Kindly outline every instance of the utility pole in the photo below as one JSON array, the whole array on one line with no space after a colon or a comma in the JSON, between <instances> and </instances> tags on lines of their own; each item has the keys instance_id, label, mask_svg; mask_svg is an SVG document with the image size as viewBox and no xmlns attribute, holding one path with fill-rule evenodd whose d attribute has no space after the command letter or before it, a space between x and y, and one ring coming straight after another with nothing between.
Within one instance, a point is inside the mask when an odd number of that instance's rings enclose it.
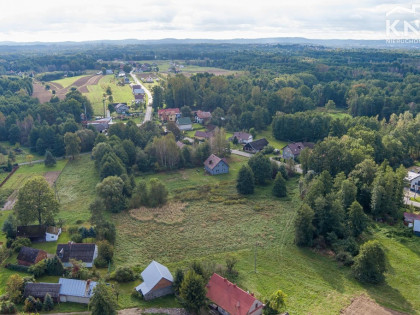
<instances>
[{"instance_id":1,"label":"utility pole","mask_svg":"<svg viewBox=\"0 0 420 315\"><path fill-rule=\"evenodd\" d=\"M256 266L257 268L257 242L255 243L254 256L254 273L257 273Z\"/></svg>"}]
</instances>

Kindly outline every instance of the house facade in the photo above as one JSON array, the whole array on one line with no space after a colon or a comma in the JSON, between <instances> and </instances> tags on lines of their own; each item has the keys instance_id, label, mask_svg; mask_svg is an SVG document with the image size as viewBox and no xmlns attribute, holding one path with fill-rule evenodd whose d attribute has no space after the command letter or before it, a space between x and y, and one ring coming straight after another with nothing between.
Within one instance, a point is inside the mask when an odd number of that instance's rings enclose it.
<instances>
[{"instance_id":1,"label":"house facade","mask_svg":"<svg viewBox=\"0 0 420 315\"><path fill-rule=\"evenodd\" d=\"M47 252L42 250L23 246L19 252L18 256L17 257L18 264L24 266L30 266L35 264L48 257Z\"/></svg>"},{"instance_id":2,"label":"house facade","mask_svg":"<svg viewBox=\"0 0 420 315\"><path fill-rule=\"evenodd\" d=\"M215 273L214 273L206 286L207 290L206 297L215 304L215 307L218 312L224 315L261 315L265 305L262 302L255 298L253 294L248 293L226 279Z\"/></svg>"},{"instance_id":3,"label":"house facade","mask_svg":"<svg viewBox=\"0 0 420 315\"><path fill-rule=\"evenodd\" d=\"M59 236L61 233L61 228L51 226L39 225L30 225L26 226L18 226L17 229L17 234L16 232L17 237L22 237L29 238L33 242L44 242L57 241Z\"/></svg>"},{"instance_id":4,"label":"house facade","mask_svg":"<svg viewBox=\"0 0 420 315\"><path fill-rule=\"evenodd\" d=\"M244 145L243 150L244 151L250 153L257 153L264 149L264 147L268 145L269 143L265 138L261 138L263 139L256 140L248 143Z\"/></svg>"},{"instance_id":5,"label":"house facade","mask_svg":"<svg viewBox=\"0 0 420 315\"><path fill-rule=\"evenodd\" d=\"M216 175L229 173L229 166L226 160L218 157L216 155L212 154L209 158L208 157L204 163L204 167L206 171L207 172L212 175Z\"/></svg>"},{"instance_id":6,"label":"house facade","mask_svg":"<svg viewBox=\"0 0 420 315\"><path fill-rule=\"evenodd\" d=\"M97 283L93 281L87 280L87 281L71 279L61 278L59 279L60 289L59 294L60 302L72 302L84 304L88 304L90 301L90 299L93 295L93 289L96 287Z\"/></svg>"},{"instance_id":7,"label":"house facade","mask_svg":"<svg viewBox=\"0 0 420 315\"><path fill-rule=\"evenodd\" d=\"M192 130L192 122L190 118L188 117L181 117L183 118L178 118L176 122L177 125L180 130Z\"/></svg>"},{"instance_id":8,"label":"house facade","mask_svg":"<svg viewBox=\"0 0 420 315\"><path fill-rule=\"evenodd\" d=\"M233 136L230 138L228 139L233 142L235 137L238 141L238 143L245 144L249 143L253 141L253 137L252 135L245 132L234 132Z\"/></svg>"},{"instance_id":9,"label":"house facade","mask_svg":"<svg viewBox=\"0 0 420 315\"><path fill-rule=\"evenodd\" d=\"M181 114L179 108L168 108L166 109L159 109L158 111L158 115L159 119L163 122L167 122L169 121L176 122L177 119L181 117Z\"/></svg>"},{"instance_id":10,"label":"house facade","mask_svg":"<svg viewBox=\"0 0 420 315\"><path fill-rule=\"evenodd\" d=\"M61 233L62 233L62 229L58 227L47 227L45 235L45 238L47 242L56 241L58 241L58 239Z\"/></svg>"},{"instance_id":11,"label":"house facade","mask_svg":"<svg viewBox=\"0 0 420 315\"><path fill-rule=\"evenodd\" d=\"M168 268L155 261L152 261L141 274L144 282L139 285L135 289L142 294L145 300L150 300L167 295L173 294L173 277Z\"/></svg>"},{"instance_id":12,"label":"house facade","mask_svg":"<svg viewBox=\"0 0 420 315\"><path fill-rule=\"evenodd\" d=\"M209 123L212 117L211 113L209 112L207 112L199 110L195 113L195 121L200 124L205 124Z\"/></svg>"},{"instance_id":13,"label":"house facade","mask_svg":"<svg viewBox=\"0 0 420 315\"><path fill-rule=\"evenodd\" d=\"M114 110L115 108L116 113L120 114L124 114L128 113L130 108L129 107L126 103L118 103L114 105Z\"/></svg>"},{"instance_id":14,"label":"house facade","mask_svg":"<svg viewBox=\"0 0 420 315\"><path fill-rule=\"evenodd\" d=\"M405 179L409 184L409 188L411 191L420 193L420 175L419 173L411 172L410 170L405 178Z\"/></svg>"},{"instance_id":15,"label":"house facade","mask_svg":"<svg viewBox=\"0 0 420 315\"><path fill-rule=\"evenodd\" d=\"M70 242L66 244L58 244L57 247L56 254L62 262L64 267L71 267L72 265L70 262L72 259L83 262L85 266L89 268L93 266L94 261L98 255L98 249L95 244L87 243L76 243Z\"/></svg>"}]
</instances>

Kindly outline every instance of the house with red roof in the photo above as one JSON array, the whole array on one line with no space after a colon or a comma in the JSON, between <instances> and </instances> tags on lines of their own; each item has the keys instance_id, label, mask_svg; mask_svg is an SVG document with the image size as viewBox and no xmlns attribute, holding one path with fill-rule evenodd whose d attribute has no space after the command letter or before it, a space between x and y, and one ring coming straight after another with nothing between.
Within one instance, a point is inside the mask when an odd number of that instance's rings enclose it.
<instances>
[{"instance_id":1,"label":"house with red roof","mask_svg":"<svg viewBox=\"0 0 420 315\"><path fill-rule=\"evenodd\" d=\"M252 294L248 293L226 279L215 273L214 272L207 285L207 292L206 297L214 303L221 314L226 315L261 315L263 310L264 304L260 301Z\"/></svg>"},{"instance_id":2,"label":"house with red roof","mask_svg":"<svg viewBox=\"0 0 420 315\"><path fill-rule=\"evenodd\" d=\"M176 122L177 119L181 117L181 114L179 108L168 108L164 109L159 109L158 111L158 115L159 119L163 122L171 121Z\"/></svg>"},{"instance_id":3,"label":"house with red roof","mask_svg":"<svg viewBox=\"0 0 420 315\"><path fill-rule=\"evenodd\" d=\"M199 110L195 113L195 121L200 124L205 124L209 123L212 117L211 113L209 112L207 112Z\"/></svg>"}]
</instances>

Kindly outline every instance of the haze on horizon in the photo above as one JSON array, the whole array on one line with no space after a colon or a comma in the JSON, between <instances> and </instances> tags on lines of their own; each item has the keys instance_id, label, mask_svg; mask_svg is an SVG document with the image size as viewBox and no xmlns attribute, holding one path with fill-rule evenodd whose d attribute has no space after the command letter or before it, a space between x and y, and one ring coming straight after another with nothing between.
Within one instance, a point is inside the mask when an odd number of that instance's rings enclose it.
<instances>
[{"instance_id":1,"label":"haze on horizon","mask_svg":"<svg viewBox=\"0 0 420 315\"><path fill-rule=\"evenodd\" d=\"M304 37L314 39L385 39L385 14L397 5L409 8L414 2L381 0L355 0L350 3L344 3L335 0L301 1L263 1L216 0L212 1L172 0L111 1L107 0L74 0L67 2L43 0L39 1L28 0L0 1L0 41L32 42L36 41L49 42L103 40L179 38L215 39L286 37Z\"/></svg>"}]
</instances>

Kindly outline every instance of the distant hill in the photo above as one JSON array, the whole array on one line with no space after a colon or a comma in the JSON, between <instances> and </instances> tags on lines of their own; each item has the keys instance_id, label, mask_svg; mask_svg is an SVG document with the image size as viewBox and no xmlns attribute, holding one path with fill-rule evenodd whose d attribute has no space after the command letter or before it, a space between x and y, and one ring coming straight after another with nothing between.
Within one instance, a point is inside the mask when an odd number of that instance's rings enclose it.
<instances>
[{"instance_id":1,"label":"distant hill","mask_svg":"<svg viewBox=\"0 0 420 315\"><path fill-rule=\"evenodd\" d=\"M266 38L248 39L242 38L222 40L214 39L177 39L171 38L152 40L127 39L123 40L104 40L77 42L16 42L8 41L0 42L0 46L19 47L23 46L42 47L48 46L61 47L65 47L91 45L156 45L181 44L255 44L259 45L290 44L313 45L317 45L331 47L356 48L388 48L393 49L397 48L412 49L416 49L420 48L420 43L415 44L409 43L388 44L385 40L362 40L340 39L311 39L300 37L275 37L271 38Z\"/></svg>"}]
</instances>

